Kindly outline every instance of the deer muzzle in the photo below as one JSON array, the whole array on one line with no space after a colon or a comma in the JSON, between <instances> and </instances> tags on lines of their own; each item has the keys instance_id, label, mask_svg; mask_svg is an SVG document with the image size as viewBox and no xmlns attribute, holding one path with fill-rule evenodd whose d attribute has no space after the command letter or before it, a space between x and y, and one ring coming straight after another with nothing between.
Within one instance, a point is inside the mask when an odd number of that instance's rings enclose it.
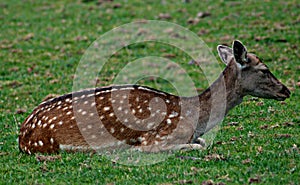
<instances>
[{"instance_id":1,"label":"deer muzzle","mask_svg":"<svg viewBox=\"0 0 300 185\"><path fill-rule=\"evenodd\" d=\"M291 93L290 93L289 89L285 86L283 85L282 89L277 93L277 98L276 99L280 101L283 101L287 98L289 98Z\"/></svg>"}]
</instances>

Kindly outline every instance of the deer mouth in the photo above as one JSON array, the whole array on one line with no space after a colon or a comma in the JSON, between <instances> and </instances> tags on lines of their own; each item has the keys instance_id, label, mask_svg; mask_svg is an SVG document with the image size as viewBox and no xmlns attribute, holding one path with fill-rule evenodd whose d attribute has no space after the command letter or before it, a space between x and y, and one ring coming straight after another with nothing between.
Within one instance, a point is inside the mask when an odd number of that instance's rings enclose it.
<instances>
[{"instance_id":1,"label":"deer mouth","mask_svg":"<svg viewBox=\"0 0 300 185\"><path fill-rule=\"evenodd\" d=\"M276 100L283 101L287 98L289 98L291 93L290 92L288 88L284 86L283 87L280 91L280 93L279 91L276 95Z\"/></svg>"}]
</instances>

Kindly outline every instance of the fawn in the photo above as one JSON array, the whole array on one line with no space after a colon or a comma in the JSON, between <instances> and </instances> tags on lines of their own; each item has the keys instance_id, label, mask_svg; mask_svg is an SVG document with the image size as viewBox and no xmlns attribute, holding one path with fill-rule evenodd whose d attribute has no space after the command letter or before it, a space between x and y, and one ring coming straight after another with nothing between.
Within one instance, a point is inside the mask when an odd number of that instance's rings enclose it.
<instances>
[{"instance_id":1,"label":"fawn","mask_svg":"<svg viewBox=\"0 0 300 185\"><path fill-rule=\"evenodd\" d=\"M266 65L255 55L247 52L246 47L239 41L234 41L232 48L222 45L217 46L218 53L221 59L227 65L217 80L207 89L202 93L193 97L180 97L148 87L136 85L130 85L112 86L85 90L64 95L42 102L27 118L21 126L19 137L19 149L28 154L38 153L53 153L61 150L74 151L99 150L107 148L133 147L145 151L153 152L163 150L176 149L200 149L204 147L199 138L222 120L229 110L242 102L244 96L249 95L282 101L290 97L290 91L271 73ZM220 93L225 93L225 114L216 114L211 124L209 119L213 92L215 97ZM222 79L225 84L225 92L221 92L220 86ZM184 104L185 110L181 109Z\"/></svg>"}]
</instances>

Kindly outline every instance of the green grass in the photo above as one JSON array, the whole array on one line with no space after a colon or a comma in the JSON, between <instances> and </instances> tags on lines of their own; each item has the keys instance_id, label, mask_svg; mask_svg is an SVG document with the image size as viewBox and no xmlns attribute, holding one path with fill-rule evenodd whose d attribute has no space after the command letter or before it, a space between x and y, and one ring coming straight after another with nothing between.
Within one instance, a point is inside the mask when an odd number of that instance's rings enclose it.
<instances>
[{"instance_id":1,"label":"green grass","mask_svg":"<svg viewBox=\"0 0 300 185\"><path fill-rule=\"evenodd\" d=\"M182 184L187 183L198 184L211 181L226 184L247 184L251 182L263 184L296 184L300 182L299 164L300 158L299 151L300 95L299 84L300 80L299 43L299 18L299 2L295 0L287 1L193 1L187 4L180 1L119 1L98 3L94 1L83 2L79 1L65 1L51 2L49 1L0 1L0 61L1 65L0 78L0 184L116 184ZM16 141L20 125L36 106L49 94L63 94L71 91L74 73L83 53L93 41L106 32L123 24L143 19L160 20L159 13L167 13L171 16L167 21L173 22L198 33L216 55L216 46L221 43L230 45L234 38L241 40L252 51L262 58L276 76L292 90L291 98L282 103L272 100L266 100L247 97L243 103L230 112L223 122L212 146L206 151L179 152L165 161L154 165L134 167L116 164L102 156L78 153L60 153L61 158L52 162L38 162L35 155L31 156L20 153ZM207 87L207 83L200 79L204 78L195 65L186 65L190 59L179 50L159 43L145 43L127 47L111 58L111 66L106 66L99 76L99 86L108 85L125 63L123 62L150 55L163 56L170 53L176 55L172 59L186 68L200 90ZM174 88L162 79L143 79L141 83L172 92ZM210 12L210 16L201 18L197 24L189 24L188 19L195 18L198 12Z\"/></svg>"}]
</instances>

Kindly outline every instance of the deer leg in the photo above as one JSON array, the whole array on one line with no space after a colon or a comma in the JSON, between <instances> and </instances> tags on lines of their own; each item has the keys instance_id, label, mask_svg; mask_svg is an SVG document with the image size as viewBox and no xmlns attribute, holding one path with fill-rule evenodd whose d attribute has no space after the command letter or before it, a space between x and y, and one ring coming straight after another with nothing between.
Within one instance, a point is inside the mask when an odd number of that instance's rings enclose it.
<instances>
[{"instance_id":1,"label":"deer leg","mask_svg":"<svg viewBox=\"0 0 300 185\"><path fill-rule=\"evenodd\" d=\"M196 138L192 143L199 144L203 147L207 146L206 145L206 143L205 139L204 139L200 137Z\"/></svg>"},{"instance_id":2,"label":"deer leg","mask_svg":"<svg viewBox=\"0 0 300 185\"><path fill-rule=\"evenodd\" d=\"M163 152L172 151L177 151L181 150L185 151L196 150L201 150L205 149L205 145L204 145L197 143L189 143L187 144L178 144L164 145L158 146L160 145L142 146L138 146L131 149L131 150L136 151L146 152L153 153Z\"/></svg>"}]
</instances>

